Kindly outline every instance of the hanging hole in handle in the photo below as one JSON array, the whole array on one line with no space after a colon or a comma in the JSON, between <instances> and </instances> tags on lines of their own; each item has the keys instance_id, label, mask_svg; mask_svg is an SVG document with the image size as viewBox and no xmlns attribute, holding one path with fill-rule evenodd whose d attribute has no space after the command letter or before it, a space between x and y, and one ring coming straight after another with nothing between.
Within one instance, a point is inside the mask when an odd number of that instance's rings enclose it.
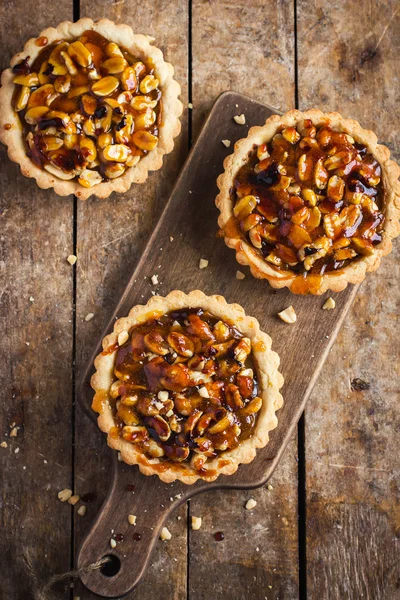
<instances>
[{"instance_id":1,"label":"hanging hole in handle","mask_svg":"<svg viewBox=\"0 0 400 600\"><path fill-rule=\"evenodd\" d=\"M107 577L112 577L119 573L121 566L121 561L117 556L109 554L111 555L106 555L102 558L108 561L100 568L100 572Z\"/></svg>"}]
</instances>

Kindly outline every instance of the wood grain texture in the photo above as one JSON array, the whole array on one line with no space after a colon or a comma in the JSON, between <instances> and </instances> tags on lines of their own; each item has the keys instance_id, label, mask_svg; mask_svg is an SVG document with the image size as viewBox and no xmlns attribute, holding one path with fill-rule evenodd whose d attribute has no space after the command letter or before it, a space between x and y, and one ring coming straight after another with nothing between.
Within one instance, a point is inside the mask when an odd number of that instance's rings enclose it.
<instances>
[{"instance_id":1,"label":"wood grain texture","mask_svg":"<svg viewBox=\"0 0 400 600\"><path fill-rule=\"evenodd\" d=\"M174 152L165 158L162 170L150 174L145 184L133 186L127 193L100 201L96 200L78 204L77 229L78 278L77 283L77 378L99 332L103 328L126 285L133 268L154 225L164 206L188 149L187 130L188 29L188 15L186 2L161 0L137 2L133 0L111 3L105 1L81 0L80 16L89 16L95 20L105 16L111 20L131 25L135 32L153 35L155 44L163 50L166 59L174 65L176 79L182 87L181 98L185 107L182 119L182 133L175 141ZM76 417L76 437L75 468L77 491L94 491L96 496L85 517L76 519L76 547L78 547L105 497L110 481L110 456L103 441L77 406ZM141 596L143 600L169 597L173 600L181 600L186 597L186 508L182 507L173 519L174 545L176 562L170 560L163 544L159 544L153 558L153 565L141 587ZM82 600L95 597L80 586L78 592ZM86 323L83 318L89 311L95 314L93 321ZM179 514L181 521L175 520Z\"/></svg>"},{"instance_id":2,"label":"wood grain texture","mask_svg":"<svg viewBox=\"0 0 400 600\"><path fill-rule=\"evenodd\" d=\"M295 598L298 592L297 470L297 440L294 436L274 476L274 491L270 492L265 488L254 493L258 503L255 514L251 516L243 507L249 496L249 492L239 491L201 496L191 501L190 513L204 518L204 525L202 531L190 533L189 579L190 597L197 600L209 597L221 599L229 589L230 600L270 598ZM218 94L228 89L246 94L283 111L294 107L294 15L292 3L260 0L228 2L196 0L192 3L192 69L193 131L197 133L207 111ZM211 536L217 529L226 533L226 541L216 544ZM283 527L281 517L286 517L291 525ZM239 104L236 114L241 114L242 108ZM230 549L233 542L234 558Z\"/></svg>"},{"instance_id":3,"label":"wood grain texture","mask_svg":"<svg viewBox=\"0 0 400 600\"><path fill-rule=\"evenodd\" d=\"M72 198L59 198L51 191L39 190L34 181L23 178L16 164L9 162L3 145L0 150L0 228L1 256L0 311L1 343L0 356L2 371L0 422L0 442L7 441L9 448L0 448L0 504L1 526L0 551L2 558L0 597L10 600L27 600L32 594L32 579L28 577L23 560L24 551L30 553L37 576L46 578L51 573L64 571L70 568L71 507L60 503L57 496L58 491L71 485L72 341L72 269L65 259L72 252ZM24 7L8 7L0 12L0 43L1 69L6 68L11 58L30 37L38 35L43 28L72 17L72 0L49 6L41 1L25 3ZM18 428L17 437L9 437L13 422Z\"/></svg>"},{"instance_id":4,"label":"wood grain texture","mask_svg":"<svg viewBox=\"0 0 400 600\"><path fill-rule=\"evenodd\" d=\"M80 375L91 348L121 294L164 205L188 149L187 112L185 108L182 133L161 171L150 175L148 182L123 195L76 205L77 247L76 349L73 342L73 271L64 258L73 251L74 201L37 188L33 181L23 178L0 147L1 326L2 406L0 413L0 441L7 440L8 448L0 448L0 496L2 571L0 581L0 599L32 600L32 584L21 561L24 549L31 549L39 578L70 568L72 544L77 549L103 501L111 475L111 458L101 435L87 420L78 406L72 410L72 385ZM306 421L308 598L315 600L357 599L394 600L400 599L399 547L400 531L398 430L400 425L396 402L400 387L398 377L399 243L393 254L384 260L379 272L368 277L328 359L309 404ZM251 492L221 491L192 500L188 515L184 505L166 523L173 535L171 543L158 543L149 572L135 595L147 600L217 600L226 596L231 600L293 600L298 597L297 508L297 442L293 439L272 480L273 490L262 489ZM342 0L297 0L298 95L300 109L316 106L358 118L364 126L373 128L400 160L398 104L400 33L398 2L391 0L353 3ZM284 110L294 106L294 2L194 0L191 4L193 133L195 138L218 93L233 88ZM81 0L81 16L104 17L131 24L135 30L152 34L175 67L185 106L188 100L189 8L187 0L114 0ZM50 2L8 2L0 15L1 68L6 67L11 56L43 28L72 18L72 1ZM85 517L75 516L75 528L71 536L71 506L58 502L57 491L73 485L77 494L96 492ZM203 286L210 293L223 290L208 289L194 263L187 287ZM189 515L202 516L204 525L199 532L186 531ZM352 391L348 384L358 376L371 386L363 392ZM54 590L53 599L70 598L68 583ZM72 594L86 600L96 598L78 584ZM242 507L250 495L259 502L251 514ZM227 264L236 269L232 251L224 248ZM225 531L225 542L214 542L213 532ZM20 427L16 438L8 438L13 421ZM96 313L92 323L83 321L87 312ZM202 242L200 233L195 244L200 257Z\"/></svg>"},{"instance_id":5,"label":"wood grain texture","mask_svg":"<svg viewBox=\"0 0 400 600\"><path fill-rule=\"evenodd\" d=\"M400 382L398 367L399 345L399 249L396 243L394 252L384 260L378 273L369 275L361 287L358 296L325 366L306 412L308 598L323 599L361 598L379 600L395 600L400 598L400 565L399 560L400 512L398 435L400 424L398 409ZM400 68L398 58L400 47L400 19L398 2L349 3L345 2L300 2L298 6L299 108L317 105L324 110L337 110L346 116L356 118L364 126L375 130L381 140L390 147L395 158L400 159L398 103ZM350 382L359 377L370 385L366 391L352 391Z\"/></svg>"},{"instance_id":6,"label":"wood grain texture","mask_svg":"<svg viewBox=\"0 0 400 600\"><path fill-rule=\"evenodd\" d=\"M220 93L227 90L236 91L250 96L259 101L283 111L294 107L294 75L295 71L294 52L294 14L292 2L267 0L238 0L234 2L223 2L216 0L193 0L192 5L192 89L194 125L194 131L198 132L202 121Z\"/></svg>"}]
</instances>

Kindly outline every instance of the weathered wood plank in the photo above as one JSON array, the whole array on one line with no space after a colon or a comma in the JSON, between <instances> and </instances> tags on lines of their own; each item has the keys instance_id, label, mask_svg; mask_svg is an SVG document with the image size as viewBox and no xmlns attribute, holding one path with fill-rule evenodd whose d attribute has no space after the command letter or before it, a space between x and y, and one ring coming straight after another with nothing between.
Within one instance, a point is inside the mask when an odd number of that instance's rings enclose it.
<instances>
[{"instance_id":1,"label":"weathered wood plank","mask_svg":"<svg viewBox=\"0 0 400 600\"><path fill-rule=\"evenodd\" d=\"M201 531L190 532L189 591L191 599L220 598L228 592L229 600L271 598L296 598L298 591L297 469L297 447L295 438L289 445L273 479L273 492L265 488L252 492L218 492L198 497L190 501L190 514L204 518ZM291 4L257 0L250 2L243 0L233 3L224 3L196 0L193 2L192 27L192 68L193 130L197 135L205 114L221 92L230 89L247 94L282 110L292 108L294 104L293 8ZM243 507L250 495L258 501L257 506L251 514ZM221 542L214 541L213 533L223 531L226 539Z\"/></svg>"},{"instance_id":2,"label":"weathered wood plank","mask_svg":"<svg viewBox=\"0 0 400 600\"><path fill-rule=\"evenodd\" d=\"M187 107L182 117L182 134L176 139L174 152L165 158L162 170L151 174L144 185L132 187L125 195L113 195L107 200L94 200L78 206L78 258L77 307L77 358L78 376L91 350L125 287L143 247L166 201L187 152ZM84 0L81 4L81 15L89 15L95 20L105 16L116 22L128 23L137 32L152 35L156 39L155 44L162 49L167 60L174 65L176 78L182 86L182 102L187 105L188 53L188 15L186 2L160 0L137 3L132 0L113 3ZM108 490L110 457L103 438L77 407L76 418L76 451L75 472L78 492L89 491L96 493L96 499L88 508L87 515L82 519L78 517L76 524L76 545L83 539ZM176 512L169 526L174 537L169 546L160 542L154 554L152 566L140 587L140 596L144 599L168 598L179 600L186 598L186 506ZM82 586L77 586L81 600L95 598ZM86 323L83 317L90 312L96 313L93 321Z\"/></svg>"},{"instance_id":3,"label":"weathered wood plank","mask_svg":"<svg viewBox=\"0 0 400 600\"><path fill-rule=\"evenodd\" d=\"M32 590L32 582L26 573L22 553L29 551L39 577L47 578L55 572L64 572L70 568L71 507L60 503L56 492L71 485L72 339L72 269L65 259L72 251L72 198L59 198L50 190L39 190L34 181L23 178L16 164L10 162L2 145L0 149L1 305L0 313L2 382L0 420L0 442L6 441L9 447L0 449L0 502L1 528L0 551L2 558L0 597L12 600L26 600ZM41 0L4 6L0 16L1 70L7 67L11 56L22 49L26 40L39 34L41 29L72 17L72 0L50 5ZM18 427L17 437L9 437L12 422Z\"/></svg>"},{"instance_id":4,"label":"weathered wood plank","mask_svg":"<svg viewBox=\"0 0 400 600\"><path fill-rule=\"evenodd\" d=\"M370 275L361 287L354 305L330 355L308 406L306 416L308 597L335 600L344 598L393 599L400 598L398 549L400 525L400 498L397 484L400 474L400 459L393 437L400 424L396 403L399 389L398 364L399 346L397 329L399 304L399 254L398 243L395 252L385 259L378 273ZM400 122L397 115L400 37L400 22L397 2L337 3L299 1L298 6L299 108L316 105L323 109L334 110L357 119L365 126L375 130L381 140L391 147L395 157L400 158L400 147L397 134ZM366 391L351 391L351 381L358 377L370 385Z\"/></svg>"}]
</instances>

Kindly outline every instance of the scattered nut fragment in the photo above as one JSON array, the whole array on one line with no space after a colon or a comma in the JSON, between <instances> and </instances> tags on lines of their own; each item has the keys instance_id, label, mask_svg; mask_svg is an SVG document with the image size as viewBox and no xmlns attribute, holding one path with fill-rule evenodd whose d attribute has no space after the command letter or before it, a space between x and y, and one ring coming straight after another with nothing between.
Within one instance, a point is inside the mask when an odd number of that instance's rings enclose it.
<instances>
[{"instance_id":1,"label":"scattered nut fragment","mask_svg":"<svg viewBox=\"0 0 400 600\"><path fill-rule=\"evenodd\" d=\"M72 495L68 500L68 502L72 505L78 504L76 503L79 502L81 496L74 494L76 495Z\"/></svg>"},{"instance_id":2,"label":"scattered nut fragment","mask_svg":"<svg viewBox=\"0 0 400 600\"><path fill-rule=\"evenodd\" d=\"M271 491L274 489L272 485L270 484L268 484L267 488L270 492Z\"/></svg>"},{"instance_id":3,"label":"scattered nut fragment","mask_svg":"<svg viewBox=\"0 0 400 600\"><path fill-rule=\"evenodd\" d=\"M10 432L10 437L17 437L18 429L20 428L16 427L13 427L11 431Z\"/></svg>"},{"instance_id":4,"label":"scattered nut fragment","mask_svg":"<svg viewBox=\"0 0 400 600\"><path fill-rule=\"evenodd\" d=\"M58 498L61 502L65 502L71 498L72 494L72 490L65 488L58 493Z\"/></svg>"},{"instance_id":5,"label":"scattered nut fragment","mask_svg":"<svg viewBox=\"0 0 400 600\"><path fill-rule=\"evenodd\" d=\"M84 505L81 505L77 511L77 515L78 514L81 516L85 516L85 515L87 511L87 507Z\"/></svg>"},{"instance_id":6,"label":"scattered nut fragment","mask_svg":"<svg viewBox=\"0 0 400 600\"><path fill-rule=\"evenodd\" d=\"M115 549L113 548L115 548L117 544L115 539L113 538L110 539L110 544L111 548Z\"/></svg>"},{"instance_id":7,"label":"scattered nut fragment","mask_svg":"<svg viewBox=\"0 0 400 600\"><path fill-rule=\"evenodd\" d=\"M241 280L243 280L245 278L245 274L242 272L238 270L236 272L236 279Z\"/></svg>"},{"instance_id":8,"label":"scattered nut fragment","mask_svg":"<svg viewBox=\"0 0 400 600\"><path fill-rule=\"evenodd\" d=\"M227 139L222 139L224 140L221 140L224 146L228 148L230 147L231 143L231 141Z\"/></svg>"},{"instance_id":9,"label":"scattered nut fragment","mask_svg":"<svg viewBox=\"0 0 400 600\"><path fill-rule=\"evenodd\" d=\"M158 283L158 275L154 274L153 276L152 274L151 281L153 285L157 285Z\"/></svg>"},{"instance_id":10,"label":"scattered nut fragment","mask_svg":"<svg viewBox=\"0 0 400 600\"><path fill-rule=\"evenodd\" d=\"M163 402L167 401L169 397L169 395L167 391L166 390L163 390L159 391L157 396L160 401Z\"/></svg>"},{"instance_id":11,"label":"scattered nut fragment","mask_svg":"<svg viewBox=\"0 0 400 600\"><path fill-rule=\"evenodd\" d=\"M129 339L129 335L127 331L123 331L118 334L118 344L119 346L123 346L128 340Z\"/></svg>"},{"instance_id":12,"label":"scattered nut fragment","mask_svg":"<svg viewBox=\"0 0 400 600\"><path fill-rule=\"evenodd\" d=\"M32 296L30 296L29 301L33 303L34 301L34 297Z\"/></svg>"},{"instance_id":13,"label":"scattered nut fragment","mask_svg":"<svg viewBox=\"0 0 400 600\"><path fill-rule=\"evenodd\" d=\"M163 527L161 531L160 538L161 540L165 541L170 540L172 536L169 530L165 527Z\"/></svg>"},{"instance_id":14,"label":"scattered nut fragment","mask_svg":"<svg viewBox=\"0 0 400 600\"><path fill-rule=\"evenodd\" d=\"M243 113L241 115L237 115L233 117L236 123L242 125L244 125L246 121L245 116Z\"/></svg>"},{"instance_id":15,"label":"scattered nut fragment","mask_svg":"<svg viewBox=\"0 0 400 600\"><path fill-rule=\"evenodd\" d=\"M252 498L250 498L246 503L245 508L248 510L252 510L257 504L256 500L255 500Z\"/></svg>"},{"instance_id":16,"label":"scattered nut fragment","mask_svg":"<svg viewBox=\"0 0 400 600\"><path fill-rule=\"evenodd\" d=\"M322 309L327 310L331 310L335 308L336 304L334 299L330 297L325 301L325 302L322 307Z\"/></svg>"},{"instance_id":17,"label":"scattered nut fragment","mask_svg":"<svg viewBox=\"0 0 400 600\"><path fill-rule=\"evenodd\" d=\"M204 386L199 389L199 395L204 398L210 398L210 396L208 390L205 386Z\"/></svg>"},{"instance_id":18,"label":"scattered nut fragment","mask_svg":"<svg viewBox=\"0 0 400 600\"><path fill-rule=\"evenodd\" d=\"M0 447L5 448L9 447L8 446L7 442L3 441L0 445Z\"/></svg>"},{"instance_id":19,"label":"scattered nut fragment","mask_svg":"<svg viewBox=\"0 0 400 600\"><path fill-rule=\"evenodd\" d=\"M136 515L129 514L128 517L128 521L130 525L136 525L136 517L137 519Z\"/></svg>"},{"instance_id":20,"label":"scattered nut fragment","mask_svg":"<svg viewBox=\"0 0 400 600\"><path fill-rule=\"evenodd\" d=\"M281 319L283 321L286 323L291 324L295 323L297 319L297 316L294 310L293 306L289 306L284 310L278 313L278 315Z\"/></svg>"},{"instance_id":21,"label":"scattered nut fragment","mask_svg":"<svg viewBox=\"0 0 400 600\"><path fill-rule=\"evenodd\" d=\"M204 269L208 267L209 261L206 259L201 258L199 262L199 267L200 269Z\"/></svg>"},{"instance_id":22,"label":"scattered nut fragment","mask_svg":"<svg viewBox=\"0 0 400 600\"><path fill-rule=\"evenodd\" d=\"M71 264L69 265L73 265L75 264L77 260L77 256L73 255L69 255L67 258L67 261Z\"/></svg>"},{"instance_id":23,"label":"scattered nut fragment","mask_svg":"<svg viewBox=\"0 0 400 600\"><path fill-rule=\"evenodd\" d=\"M193 104L192 103L188 103L188 107L189 109L193 109Z\"/></svg>"},{"instance_id":24,"label":"scattered nut fragment","mask_svg":"<svg viewBox=\"0 0 400 600\"><path fill-rule=\"evenodd\" d=\"M18 454L20 449L19 448L18 446L16 449L15 447L14 453L17 454Z\"/></svg>"},{"instance_id":25,"label":"scattered nut fragment","mask_svg":"<svg viewBox=\"0 0 400 600\"><path fill-rule=\"evenodd\" d=\"M191 520L192 530L198 530L201 528L202 524L202 518L200 517L193 516Z\"/></svg>"},{"instance_id":26,"label":"scattered nut fragment","mask_svg":"<svg viewBox=\"0 0 400 600\"><path fill-rule=\"evenodd\" d=\"M88 313L85 317L85 321L87 322L91 321L94 317L94 313Z\"/></svg>"}]
</instances>

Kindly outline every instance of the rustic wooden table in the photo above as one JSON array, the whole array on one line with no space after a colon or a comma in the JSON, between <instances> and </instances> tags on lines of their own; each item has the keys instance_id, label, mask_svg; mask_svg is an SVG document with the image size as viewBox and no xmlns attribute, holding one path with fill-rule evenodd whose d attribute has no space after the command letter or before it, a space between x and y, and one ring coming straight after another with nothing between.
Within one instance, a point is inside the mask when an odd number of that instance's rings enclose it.
<instances>
[{"instance_id":1,"label":"rustic wooden table","mask_svg":"<svg viewBox=\"0 0 400 600\"><path fill-rule=\"evenodd\" d=\"M397 1L238 0L234 2L166 0L63 0L56 2L22 0L4 6L0 16L1 68L5 67L27 38L37 35L44 27L81 16L104 17L130 24L137 32L151 33L177 71L185 107L182 133L162 170L151 175L146 185L134 187L125 195L82 203L44 191L22 176L1 147L1 321L2 407L0 411L0 442L6 440L9 447L0 449L1 578L0 599L21 600L32 598L32 578L26 574L22 553L30 550L39 579L71 568L74 555L107 492L110 456L102 438L75 403L75 386L91 348L119 297L166 200L187 153L217 95L228 88L243 92L282 110L315 106L325 110L337 110L373 129L400 159L399 131L400 11ZM218 492L197 497L170 518L171 541L158 543L150 568L138 592L142 600L223 599L235 600L354 599L400 599L400 533L398 373L399 254L399 244L377 272L364 281L311 397L304 417L269 486L251 493L258 505L252 512L242 508L250 492ZM57 492L66 487L95 496L84 517L57 499ZM95 598L77 582L73 591L67 583L56 588L51 598ZM202 530L193 532L187 526L189 514L203 516ZM65 257L76 253L80 259L72 269ZM224 531L225 541L215 542L213 532ZM18 428L17 437L9 437L13 422ZM357 378L367 383L359 392ZM95 315L91 322L84 321L90 311Z\"/></svg>"}]
</instances>

